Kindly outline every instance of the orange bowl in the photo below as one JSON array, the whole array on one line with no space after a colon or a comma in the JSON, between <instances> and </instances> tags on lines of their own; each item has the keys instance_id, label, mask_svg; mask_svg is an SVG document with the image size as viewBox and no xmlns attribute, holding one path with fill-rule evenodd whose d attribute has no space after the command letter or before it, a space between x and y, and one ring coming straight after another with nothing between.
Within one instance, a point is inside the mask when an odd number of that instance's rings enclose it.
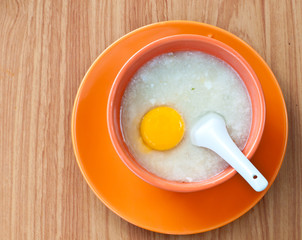
<instances>
[{"instance_id":1,"label":"orange bowl","mask_svg":"<svg viewBox=\"0 0 302 240\"><path fill-rule=\"evenodd\" d=\"M112 143L117 153L126 166L136 175L145 181L157 187L167 190L179 192L190 192L202 190L218 185L229 179L237 173L231 166L220 173L206 180L198 182L184 182L170 181L157 176L143 168L135 159L129 150L124 140L120 120L120 112L122 97L127 86L138 69L151 59L159 55L170 52L183 51L200 51L215 56L229 64L239 75L243 81L248 91L251 100L252 108L252 121L250 134L243 152L247 158L251 158L255 152L261 140L265 122L265 102L264 97L259 80L251 67L243 57L233 49L227 45L217 40L207 37L196 35L183 34L181 35L175 35L159 39L147 45L134 54L124 65L118 74L112 86L109 96L107 108L107 121L109 133Z\"/></svg>"}]
</instances>

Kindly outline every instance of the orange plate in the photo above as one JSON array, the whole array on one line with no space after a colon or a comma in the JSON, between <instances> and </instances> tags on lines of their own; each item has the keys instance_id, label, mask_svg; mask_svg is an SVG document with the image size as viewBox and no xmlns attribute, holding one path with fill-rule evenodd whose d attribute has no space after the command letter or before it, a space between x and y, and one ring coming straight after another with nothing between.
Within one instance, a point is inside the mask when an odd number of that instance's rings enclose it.
<instances>
[{"instance_id":1,"label":"orange plate","mask_svg":"<svg viewBox=\"0 0 302 240\"><path fill-rule=\"evenodd\" d=\"M288 123L285 103L279 86L271 70L259 55L249 46L237 37L228 32L213 26L196 22L182 21L171 21L158 23L146 26L131 32L114 43L101 54L88 71L83 80L75 100L72 119L72 137L74 149L78 164L88 184L103 203L122 218L140 227L157 232L173 234L189 234L203 232L220 227L236 219L248 211L263 197L267 190L260 193L255 192L237 173L233 178L218 186L210 189L192 193L178 193L161 190L146 183L135 175L124 165L115 152L108 134L106 118L107 100L111 86L118 72L124 64L134 53L147 44L159 38L177 34L188 34L213 35L214 38L227 44L239 52L249 63L256 73L262 85L267 106L266 123L261 143L252 160L254 164L268 180L270 187L276 177L282 163L286 148L288 133Z\"/></svg>"}]
</instances>

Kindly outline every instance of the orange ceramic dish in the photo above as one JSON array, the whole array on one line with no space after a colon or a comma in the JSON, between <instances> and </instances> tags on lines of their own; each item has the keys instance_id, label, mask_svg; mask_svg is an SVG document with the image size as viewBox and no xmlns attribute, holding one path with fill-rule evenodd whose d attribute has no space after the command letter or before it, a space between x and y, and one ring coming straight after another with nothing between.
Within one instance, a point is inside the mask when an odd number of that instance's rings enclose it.
<instances>
[{"instance_id":1,"label":"orange ceramic dish","mask_svg":"<svg viewBox=\"0 0 302 240\"><path fill-rule=\"evenodd\" d=\"M247 44L232 34L216 27L201 23L184 21L173 21L149 25L132 32L117 41L104 51L89 69L82 82L75 100L72 118L72 140L77 161L81 171L90 187L104 204L121 217L129 222L146 229L162 233L177 234L189 234L207 231L224 225L238 218L254 206L264 195L275 179L282 163L287 143L288 129L286 108L280 88L272 72L260 56ZM261 141L251 161L268 180L269 186L264 192L256 193L238 174L218 186L201 191L186 193L173 192L160 189L149 184L139 178L128 169L119 158L112 144L108 133L106 116L108 99L111 86L118 73L127 60L141 48L158 39L179 34L194 34L206 36L210 35L214 38L228 45L240 54L254 70L262 86L266 104L266 121Z\"/></svg>"},{"instance_id":2,"label":"orange ceramic dish","mask_svg":"<svg viewBox=\"0 0 302 240\"><path fill-rule=\"evenodd\" d=\"M246 86L249 93L252 105L252 124L250 134L243 152L250 159L260 143L264 127L265 117L265 104L262 89L257 77L254 71L243 57L230 47L223 43L212 38L198 35L184 34L179 35L175 35L162 38L151 43L141 49L131 57L121 69L114 82L109 96L107 112L107 116L110 136L114 147L122 160L135 174L147 182L153 185L166 190L181 192L189 192L203 190L220 184L227 180L236 174L236 171L231 167L216 175L209 179L199 182L185 183L167 180L159 177L149 172L141 166L134 158L130 152L123 139L122 130L120 124L120 110L122 97L127 86L138 69L151 59L159 55L170 52L183 51L200 51L217 57L228 63L240 76Z\"/></svg>"}]
</instances>

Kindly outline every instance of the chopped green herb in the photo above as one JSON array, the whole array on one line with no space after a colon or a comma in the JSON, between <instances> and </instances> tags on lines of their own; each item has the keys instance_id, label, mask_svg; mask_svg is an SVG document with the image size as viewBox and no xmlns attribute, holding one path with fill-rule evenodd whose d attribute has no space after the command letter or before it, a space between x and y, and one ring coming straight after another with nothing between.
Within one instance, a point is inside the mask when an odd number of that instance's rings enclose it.
<instances>
[{"instance_id":1,"label":"chopped green herb","mask_svg":"<svg viewBox=\"0 0 302 240\"><path fill-rule=\"evenodd\" d=\"M195 88L191 88L191 90L195 90Z\"/></svg>"}]
</instances>

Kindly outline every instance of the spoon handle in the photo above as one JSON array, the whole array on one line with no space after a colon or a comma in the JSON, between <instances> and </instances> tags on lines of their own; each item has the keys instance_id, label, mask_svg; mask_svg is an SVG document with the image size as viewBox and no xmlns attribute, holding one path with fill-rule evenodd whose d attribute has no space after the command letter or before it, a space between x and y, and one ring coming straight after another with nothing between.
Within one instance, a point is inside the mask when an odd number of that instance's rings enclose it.
<instances>
[{"instance_id":1,"label":"spoon handle","mask_svg":"<svg viewBox=\"0 0 302 240\"><path fill-rule=\"evenodd\" d=\"M212 149L214 151L221 157L226 161L245 179L254 190L258 192L262 191L268 186L268 182L265 178L256 168L245 156L239 149L233 141L229 135L225 127L222 127L214 130L210 135L208 144L209 144L208 148Z\"/></svg>"}]
</instances>

